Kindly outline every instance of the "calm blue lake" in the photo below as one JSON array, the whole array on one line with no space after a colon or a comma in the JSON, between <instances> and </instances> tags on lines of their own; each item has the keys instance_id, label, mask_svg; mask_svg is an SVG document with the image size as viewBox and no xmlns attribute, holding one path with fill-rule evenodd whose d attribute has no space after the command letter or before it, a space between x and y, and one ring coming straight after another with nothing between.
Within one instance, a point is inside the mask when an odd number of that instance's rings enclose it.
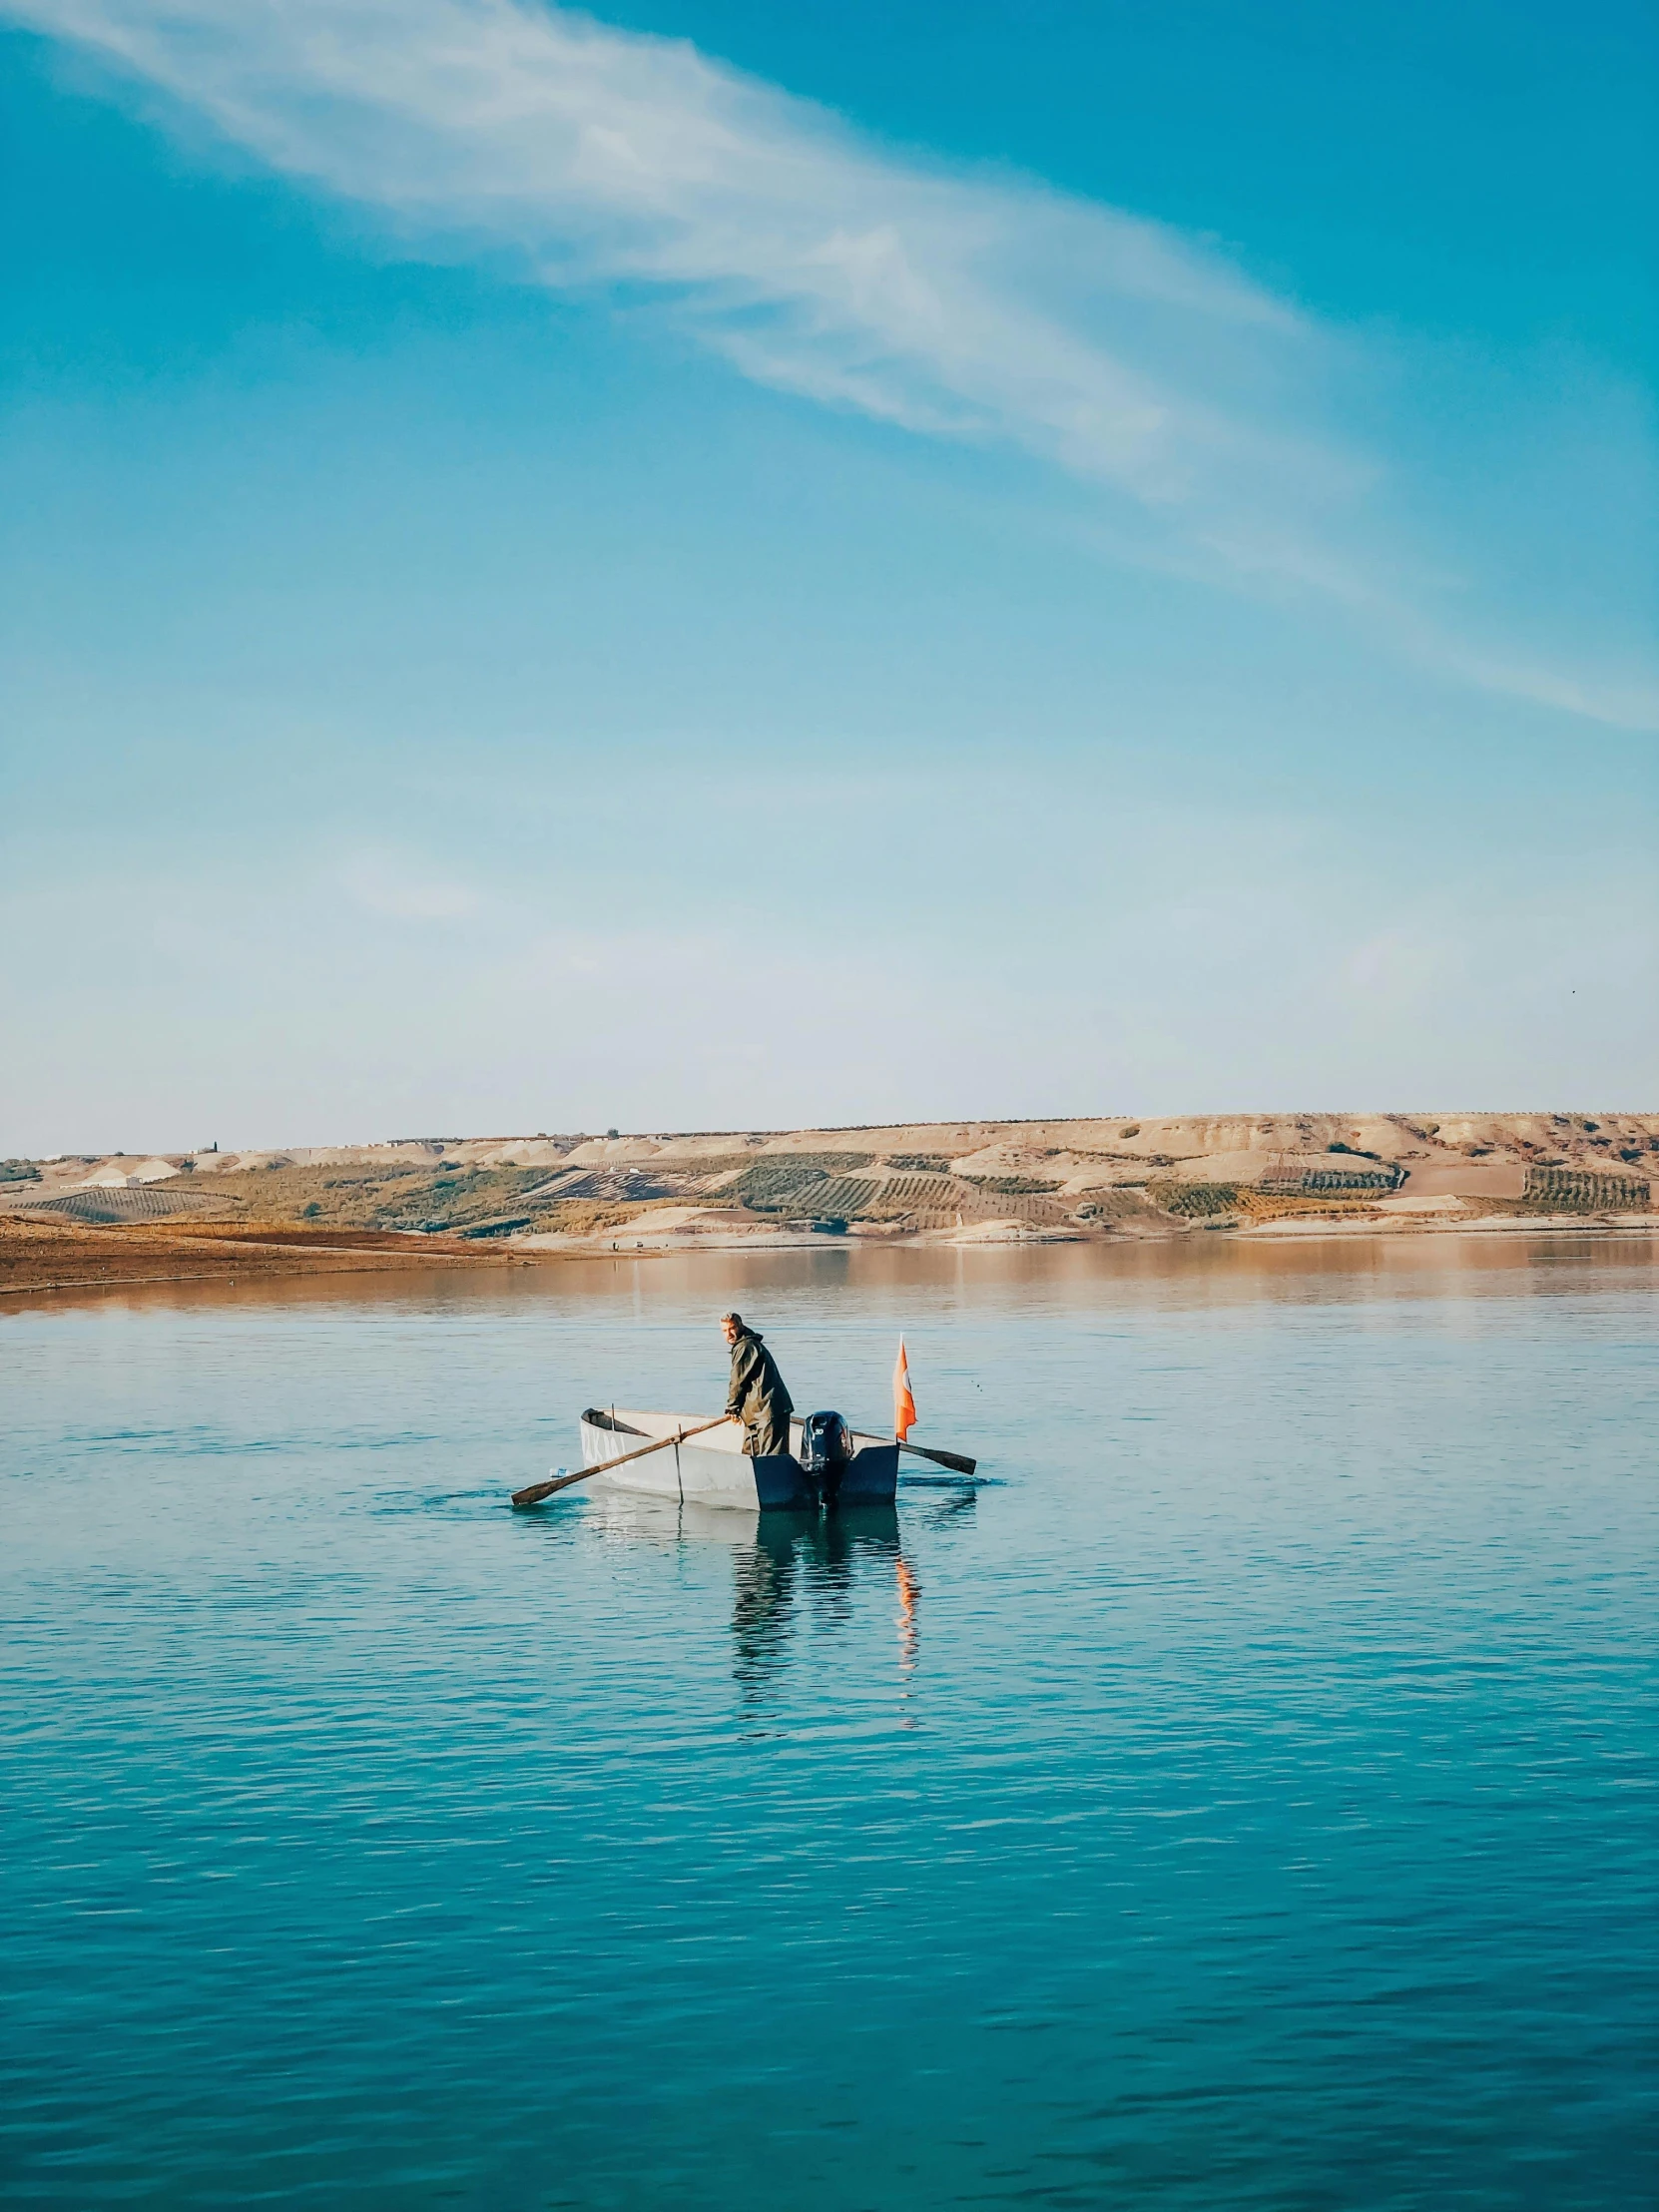
<instances>
[{"instance_id":1,"label":"calm blue lake","mask_svg":"<svg viewBox=\"0 0 1659 2212\"><path fill-rule=\"evenodd\" d=\"M1652 2207L1659 2192L1659 1512L1654 1246L1642 1240L1420 1237L1373 1244L776 1254L15 1303L0 1319L6 1887L0 2162L8 2207L692 2208L930 2212L931 2207ZM880 1424L901 1327L923 1419L916 1436L978 1452L984 1487L907 1485L893 1515L811 1525L620 1504L582 1487L534 1516L509 1511L508 1491L578 1457L574 1418L587 1401L718 1411L726 1381L716 1317L733 1302L769 1337L799 1402Z\"/></svg>"}]
</instances>

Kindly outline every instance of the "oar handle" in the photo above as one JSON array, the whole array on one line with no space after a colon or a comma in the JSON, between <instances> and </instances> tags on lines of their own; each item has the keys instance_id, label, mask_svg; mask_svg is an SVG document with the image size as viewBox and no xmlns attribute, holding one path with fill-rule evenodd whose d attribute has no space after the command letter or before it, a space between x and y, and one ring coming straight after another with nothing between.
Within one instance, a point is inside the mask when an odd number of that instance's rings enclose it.
<instances>
[{"instance_id":1,"label":"oar handle","mask_svg":"<svg viewBox=\"0 0 1659 2212\"><path fill-rule=\"evenodd\" d=\"M532 1506L561 1490L585 1479L694 1437L737 1417L729 1413L658 1439L623 1454L529 1486L513 1494L511 1502L515 1508Z\"/></svg>"}]
</instances>

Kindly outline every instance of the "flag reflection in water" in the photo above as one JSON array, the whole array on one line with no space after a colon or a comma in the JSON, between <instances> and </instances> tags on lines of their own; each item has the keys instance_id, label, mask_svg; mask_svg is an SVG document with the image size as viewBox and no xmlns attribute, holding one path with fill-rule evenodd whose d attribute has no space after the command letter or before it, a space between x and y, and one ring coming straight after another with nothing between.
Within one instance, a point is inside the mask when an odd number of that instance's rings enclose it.
<instances>
[{"instance_id":1,"label":"flag reflection in water","mask_svg":"<svg viewBox=\"0 0 1659 2212\"><path fill-rule=\"evenodd\" d=\"M894 1568L899 1607L899 1645L901 1665L906 1673L913 1667L917 1649L918 1637L916 1613L919 1585L901 1551L895 1555Z\"/></svg>"}]
</instances>

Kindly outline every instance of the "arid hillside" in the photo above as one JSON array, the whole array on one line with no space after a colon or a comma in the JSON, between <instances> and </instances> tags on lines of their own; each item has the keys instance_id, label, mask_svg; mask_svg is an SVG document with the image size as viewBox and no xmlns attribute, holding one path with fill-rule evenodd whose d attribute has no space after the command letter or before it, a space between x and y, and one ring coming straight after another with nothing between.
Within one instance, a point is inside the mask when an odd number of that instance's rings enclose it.
<instances>
[{"instance_id":1,"label":"arid hillside","mask_svg":"<svg viewBox=\"0 0 1659 2212\"><path fill-rule=\"evenodd\" d=\"M1561 1113L1322 1114L958 1123L797 1131L411 1139L357 1147L0 1162L0 1285L59 1279L68 1264L114 1280L164 1274L188 1261L202 1272L536 1261L566 1254L846 1238L959 1243L1437 1228L1659 1224L1659 1115Z\"/></svg>"}]
</instances>

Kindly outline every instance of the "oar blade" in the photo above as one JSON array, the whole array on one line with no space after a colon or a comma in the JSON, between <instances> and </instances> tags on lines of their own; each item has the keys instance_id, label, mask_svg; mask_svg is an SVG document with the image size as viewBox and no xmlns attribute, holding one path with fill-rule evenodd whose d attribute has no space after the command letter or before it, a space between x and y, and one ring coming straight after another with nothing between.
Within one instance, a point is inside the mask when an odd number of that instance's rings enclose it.
<instances>
[{"instance_id":1,"label":"oar blade","mask_svg":"<svg viewBox=\"0 0 1659 2212\"><path fill-rule=\"evenodd\" d=\"M511 1502L514 1508L532 1507L555 1493L599 1470L587 1467L573 1472L563 1472L553 1477L529 1486L512 1494Z\"/></svg>"},{"instance_id":2,"label":"oar blade","mask_svg":"<svg viewBox=\"0 0 1659 2212\"><path fill-rule=\"evenodd\" d=\"M937 1464L966 1475L971 1475L976 1471L977 1461L972 1457L937 1448L909 1445L909 1449Z\"/></svg>"}]
</instances>

